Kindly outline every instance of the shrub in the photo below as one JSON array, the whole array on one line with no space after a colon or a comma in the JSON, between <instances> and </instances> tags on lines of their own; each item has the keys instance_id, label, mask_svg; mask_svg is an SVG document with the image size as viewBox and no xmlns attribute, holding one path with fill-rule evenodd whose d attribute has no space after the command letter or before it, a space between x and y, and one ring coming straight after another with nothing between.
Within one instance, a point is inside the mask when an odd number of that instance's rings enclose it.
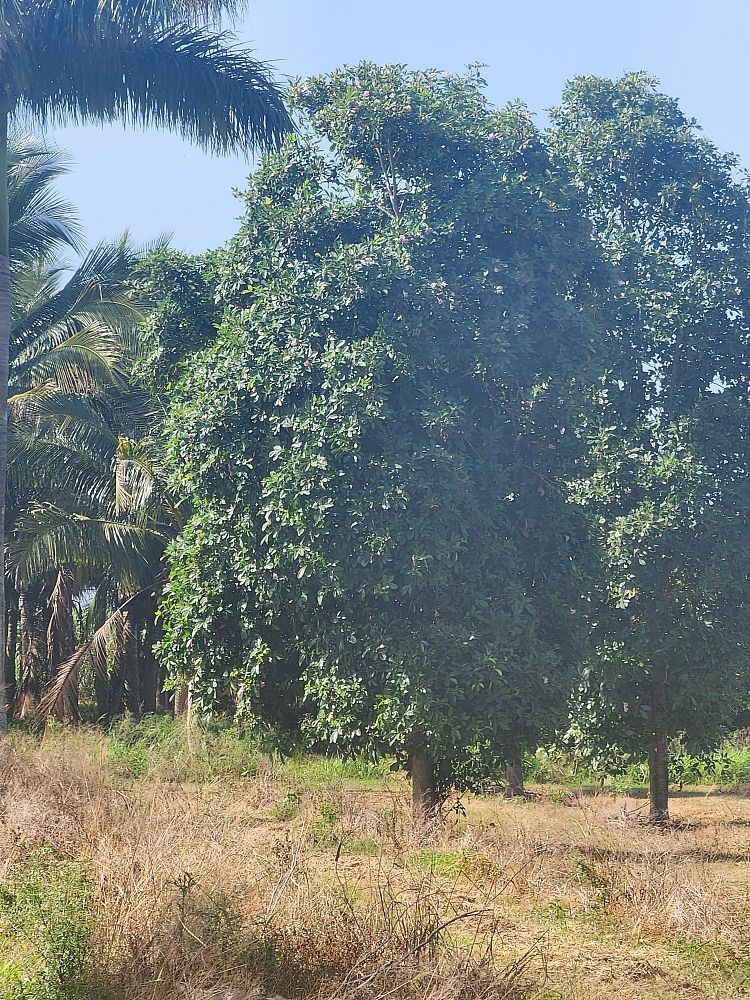
<instances>
[{"instance_id":1,"label":"shrub","mask_svg":"<svg viewBox=\"0 0 750 1000\"><path fill-rule=\"evenodd\" d=\"M7 878L0 888L0 939L12 957L0 969L0 995L6 1000L85 1000L92 1000L89 960L89 943L92 927L90 908L92 889L88 871L85 865L61 859L51 848L45 847L11 868Z\"/></svg>"}]
</instances>

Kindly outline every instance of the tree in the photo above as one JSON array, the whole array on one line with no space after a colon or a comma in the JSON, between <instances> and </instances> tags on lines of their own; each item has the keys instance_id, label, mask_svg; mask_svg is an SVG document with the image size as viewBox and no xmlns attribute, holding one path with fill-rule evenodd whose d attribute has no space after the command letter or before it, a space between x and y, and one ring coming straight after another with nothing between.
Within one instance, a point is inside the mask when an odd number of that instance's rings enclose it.
<instances>
[{"instance_id":1,"label":"tree","mask_svg":"<svg viewBox=\"0 0 750 1000\"><path fill-rule=\"evenodd\" d=\"M289 127L288 115L265 67L245 53L226 46L226 38L200 23L218 16L225 4L214 2L92 5L81 0L21 0L16 4L2 4L0 111L0 178L8 172L8 117L17 115L41 124L66 120L79 122L122 120L172 128L188 138L218 150L251 146L267 148L277 143ZM0 493L4 498L7 456L6 423L11 301L8 187L3 183L0 192ZM0 642L0 679L4 676L5 644ZM5 697L0 698L0 729L5 728ZM4 552L4 519L0 510L0 552ZM3 591L0 587L0 620L5 621Z\"/></svg>"},{"instance_id":2,"label":"tree","mask_svg":"<svg viewBox=\"0 0 750 1000\"><path fill-rule=\"evenodd\" d=\"M719 153L650 78L635 73L616 81L590 77L573 80L553 118L551 139L587 200L593 236L612 265L614 278L609 294L614 312L611 368L603 377L597 412L590 425L590 463L578 491L600 549L604 572L602 603L594 623L597 655L584 681L581 710L589 738L600 748L612 743L650 756L652 821L668 821L668 737L679 733L702 748L715 743L746 699L750 672L750 510L746 488L750 418L750 337L747 326L750 265L750 198L746 182L734 180L735 159Z\"/></svg>"},{"instance_id":3,"label":"tree","mask_svg":"<svg viewBox=\"0 0 750 1000\"><path fill-rule=\"evenodd\" d=\"M54 181L67 166L63 153L31 137L13 136L10 147L9 189L11 252L14 268L9 410L9 474L6 519L10 544L6 585L8 613L8 689L18 715L33 715L50 680L63 682L69 673L63 667L82 637L103 625L120 602L157 578L169 518L168 505L157 503L160 462L147 438L154 419L152 398L130 380L134 354L141 353L137 335L143 304L129 280L149 249L136 248L125 238L112 245L102 244L85 256L78 267L69 267L59 253L81 249L76 212L55 193ZM77 718L76 672L57 696L44 700L59 716ZM143 703L153 708L156 697L150 639L142 648ZM153 630L153 602L145 595L128 606L128 616L138 612L141 631ZM80 593L86 593L91 625L78 637L73 604ZM118 699L103 698L104 713L120 710ZM106 678L107 659L98 658L100 673ZM153 255L158 259L168 252L161 247ZM16 693L16 659L20 675Z\"/></svg>"},{"instance_id":4,"label":"tree","mask_svg":"<svg viewBox=\"0 0 750 1000\"><path fill-rule=\"evenodd\" d=\"M146 424L144 405L149 398L127 382L140 312L125 283L146 252L123 240L116 244L97 246L61 284L59 265L27 267L16 279L11 344L8 504L6 512L12 594L24 608L20 666L19 714L33 712L46 680L71 656L77 644L73 627L73 601L76 594L95 585L99 566L111 576L115 568L142 559L143 536L121 517L127 499L122 481L116 506L117 485L113 473L133 451L133 444L121 439L135 423Z\"/></svg>"},{"instance_id":5,"label":"tree","mask_svg":"<svg viewBox=\"0 0 750 1000\"><path fill-rule=\"evenodd\" d=\"M595 307L575 291L592 278L598 260L575 195L551 161L523 106L497 111L488 106L480 78L365 64L295 86L294 99L315 138L293 138L252 177L243 227L216 269L224 315L215 346L191 360L173 402L169 451L175 485L192 504L192 515L172 550L162 653L171 670L193 681L197 700L210 706L229 682L242 707L266 717L302 692L305 730L311 740L393 753L412 771L416 813L431 811L445 787L474 785L559 723L581 652L575 612L581 602L586 550L579 512L566 501L564 480L579 447L568 418L600 335Z\"/></svg>"}]
</instances>

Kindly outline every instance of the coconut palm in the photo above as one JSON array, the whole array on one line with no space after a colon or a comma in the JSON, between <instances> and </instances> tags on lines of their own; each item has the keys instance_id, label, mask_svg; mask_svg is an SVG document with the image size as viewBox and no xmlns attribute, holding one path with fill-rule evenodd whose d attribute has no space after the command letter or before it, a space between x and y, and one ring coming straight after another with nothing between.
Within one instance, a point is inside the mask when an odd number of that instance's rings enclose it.
<instances>
[{"instance_id":1,"label":"coconut palm","mask_svg":"<svg viewBox=\"0 0 750 1000\"><path fill-rule=\"evenodd\" d=\"M10 540L13 598L20 612L21 715L33 710L42 688L42 674L50 672L73 653L73 596L91 584L91 565L140 561L144 531L136 524L124 524L110 501L113 467L121 447L120 434L147 423L146 396L127 382L136 325L141 315L136 303L126 293L125 282L145 253L124 239L113 245L101 245L88 254L78 268L61 283L57 265L27 267L16 282L11 343L9 415L9 468L6 517ZM14 556L19 548L25 553L21 560ZM45 669L40 651L46 650ZM105 538L106 555L100 555Z\"/></svg>"},{"instance_id":2,"label":"coconut palm","mask_svg":"<svg viewBox=\"0 0 750 1000\"><path fill-rule=\"evenodd\" d=\"M56 197L52 182L66 163L59 150L49 150L33 140L14 139L9 180L12 258L16 259L10 357L8 523L11 574L7 578L11 664L15 665L17 646L21 677L16 707L21 716L34 712L48 677L57 675L74 650L73 602L76 594L97 592L89 607L91 621L101 618L100 611L139 591L158 571L166 533L155 512L162 512L172 534L175 512L166 501L154 503L160 456L143 436L154 420L152 399L128 380L142 307L127 286L134 268L151 248L135 249L127 238L94 248L72 272L53 255L59 247L78 246L75 211ZM77 713L74 677L50 709L72 719ZM124 615L153 610L147 599ZM37 252L22 254L33 242ZM147 644L142 659L149 660Z\"/></svg>"},{"instance_id":3,"label":"coconut palm","mask_svg":"<svg viewBox=\"0 0 750 1000\"><path fill-rule=\"evenodd\" d=\"M62 598L62 622L69 621L72 593L86 592L88 613L76 650L69 641L57 645L69 655L57 655L51 686L41 705L40 719L52 712L71 717L65 707L85 658L94 666L100 715L113 715L126 707L133 715L156 710L157 684L152 653L157 594L163 581L165 544L178 532L184 518L166 490L160 443L146 436L138 440L120 436L110 462L99 464L98 475L89 476L90 490L79 492L75 484L52 502L49 498L29 504L17 522L10 546L10 561L21 589L46 578L49 595ZM86 446L79 447L77 459L85 464ZM91 455L91 470L100 463L96 454ZM32 677L34 693L41 693L41 685Z\"/></svg>"},{"instance_id":4,"label":"coconut palm","mask_svg":"<svg viewBox=\"0 0 750 1000\"><path fill-rule=\"evenodd\" d=\"M98 0L0 0L0 178L8 175L8 121L12 115L44 125L50 123L124 120L134 124L164 126L215 150L272 146L279 142L290 122L267 68L246 53L227 46L225 37L209 27L227 5L220 0ZM0 503L4 502L7 462L6 422L11 311L11 278L9 252L9 208L6 185L0 183ZM4 552L4 512L0 510L0 553ZM5 645L0 642L0 678L4 677ZM4 621L4 590L0 586L0 621ZM0 729L4 729L4 698L0 696Z\"/></svg>"},{"instance_id":5,"label":"coconut palm","mask_svg":"<svg viewBox=\"0 0 750 1000\"><path fill-rule=\"evenodd\" d=\"M74 207L55 191L55 181L69 170L70 162L62 150L37 136L24 134L16 130L9 135L8 152L9 247L11 274L18 276L30 265L37 267L50 262L63 253L70 251L78 254L82 249L81 229Z\"/></svg>"}]
</instances>

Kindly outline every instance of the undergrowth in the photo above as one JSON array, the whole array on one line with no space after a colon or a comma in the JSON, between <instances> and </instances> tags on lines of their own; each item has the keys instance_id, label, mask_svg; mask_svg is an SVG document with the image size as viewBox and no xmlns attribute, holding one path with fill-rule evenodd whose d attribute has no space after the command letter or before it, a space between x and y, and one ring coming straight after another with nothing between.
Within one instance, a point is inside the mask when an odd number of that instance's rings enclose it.
<instances>
[{"instance_id":1,"label":"undergrowth","mask_svg":"<svg viewBox=\"0 0 750 1000\"><path fill-rule=\"evenodd\" d=\"M640 825L637 802L557 787L523 801L469 797L432 828L415 833L410 826L408 784L381 763L269 755L252 734L229 728L194 727L188 736L180 722L153 719L141 724L119 723L109 732L52 730L42 744L18 734L0 744L0 1000L262 1000L276 996L297 1000L533 1000L546 996L594 1000L615 995L664 999L676 995L680 983L712 982L715 996L741 997L748 982L750 944L745 873L750 808L745 797L703 794L678 800L689 821L665 833ZM585 971L571 970L570 954L587 955Z\"/></svg>"},{"instance_id":2,"label":"undergrowth","mask_svg":"<svg viewBox=\"0 0 750 1000\"><path fill-rule=\"evenodd\" d=\"M91 903L93 889L90 872L86 865L61 858L53 848L45 847L34 851L11 866L0 888L0 941L4 958L0 969L0 996L7 1000L90 1000L97 995L105 1000L105 994L92 988L91 951L92 918Z\"/></svg>"},{"instance_id":3,"label":"undergrowth","mask_svg":"<svg viewBox=\"0 0 750 1000\"><path fill-rule=\"evenodd\" d=\"M647 762L623 754L612 756L598 762L579 757L576 753L557 747L547 747L524 755L525 778L529 783L563 785L573 787L593 786L608 789L615 793L622 793L632 789L647 788L649 781ZM679 741L675 739L670 748L669 777L670 785L679 790L687 786L714 786L727 789L735 789L750 785L750 747L731 741L713 751L702 754L690 754Z\"/></svg>"}]
</instances>

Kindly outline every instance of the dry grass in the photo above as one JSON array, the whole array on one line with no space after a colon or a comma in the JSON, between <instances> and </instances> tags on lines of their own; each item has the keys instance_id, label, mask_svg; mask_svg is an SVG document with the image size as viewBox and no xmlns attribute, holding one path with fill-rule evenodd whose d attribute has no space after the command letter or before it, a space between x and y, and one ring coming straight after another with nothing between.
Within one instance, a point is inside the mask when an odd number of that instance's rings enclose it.
<instances>
[{"instance_id":1,"label":"dry grass","mask_svg":"<svg viewBox=\"0 0 750 1000\"><path fill-rule=\"evenodd\" d=\"M411 841L405 786L397 781L381 789L343 787L290 793L270 768L245 781L192 784L147 780L124 782L111 776L100 742L71 740L40 747L17 742L0 747L0 874L12 882L14 867L48 844L63 859L86 860L93 886L92 976L111 1000L242 1000L269 996L353 1000L491 1000L703 997L739 998L750 992L750 897L746 873L750 856L750 800L740 796L704 795L677 799L674 811L685 824L663 834L633 820L639 802L569 794L561 801L472 800L446 818L426 840Z\"/></svg>"}]
</instances>

